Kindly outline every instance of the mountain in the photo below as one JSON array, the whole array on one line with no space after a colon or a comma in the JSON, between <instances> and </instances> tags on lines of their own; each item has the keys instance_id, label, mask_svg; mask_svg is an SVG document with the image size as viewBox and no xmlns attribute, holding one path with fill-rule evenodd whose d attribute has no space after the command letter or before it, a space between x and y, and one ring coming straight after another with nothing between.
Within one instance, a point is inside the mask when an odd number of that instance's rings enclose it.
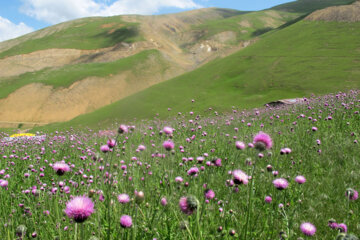
<instances>
[{"instance_id":1,"label":"mountain","mask_svg":"<svg viewBox=\"0 0 360 240\"><path fill-rule=\"evenodd\" d=\"M182 103L186 97L203 99L203 107L212 104L224 109L230 105L256 106L276 96L292 96L307 92L300 88L297 92L276 86L286 81L296 87L296 81L286 77L292 70L284 59L291 61L304 57L308 61L315 56L307 56L303 49L313 54L314 48L309 34L316 29L310 22L299 21L313 11L329 6L352 3L354 1L336 0L300 0L257 12L244 12L228 9L209 8L174 14L155 16L143 16L133 15L125 16L86 18L63 23L11 40L0 43L0 66L3 70L0 74L0 118L3 126L9 125L15 126L19 123L31 125L66 121L83 114L86 119L92 116L93 122L113 118L152 116L156 111ZM276 71L269 71L270 65L284 74L278 80ZM327 33L329 26L323 26L325 34L318 39L325 39L332 31ZM219 95L225 100L222 104L215 98ZM295 42L305 47L293 49ZM300 56L286 56L296 51ZM331 54L331 50L324 50L321 54ZM157 108L152 108L153 104L159 104ZM306 47L303 41L309 42ZM278 66L287 67L281 70ZM100 119L94 116L101 114Z\"/></svg>"},{"instance_id":2,"label":"mountain","mask_svg":"<svg viewBox=\"0 0 360 240\"><path fill-rule=\"evenodd\" d=\"M307 20L318 21L331 21L352 22L356 22L360 21L360 1L358 1L350 5L338 6L331 7L313 12L313 13L306 18Z\"/></svg>"},{"instance_id":3,"label":"mountain","mask_svg":"<svg viewBox=\"0 0 360 240\"><path fill-rule=\"evenodd\" d=\"M234 105L238 109L255 108L278 99L303 97L313 94L323 94L360 88L360 22L338 22L312 21L304 19L292 25L267 33L254 44L227 57L215 60L195 70L165 82L161 83L88 114L83 115L65 123L51 125L49 129L60 129L72 126L85 126L102 127L114 122L145 118L150 119L154 117L165 118L169 116L168 110L169 106L174 114L178 112L185 113L192 111L200 115L214 114L214 111L223 112L232 110ZM190 101L195 98L194 104Z\"/></svg>"}]
</instances>

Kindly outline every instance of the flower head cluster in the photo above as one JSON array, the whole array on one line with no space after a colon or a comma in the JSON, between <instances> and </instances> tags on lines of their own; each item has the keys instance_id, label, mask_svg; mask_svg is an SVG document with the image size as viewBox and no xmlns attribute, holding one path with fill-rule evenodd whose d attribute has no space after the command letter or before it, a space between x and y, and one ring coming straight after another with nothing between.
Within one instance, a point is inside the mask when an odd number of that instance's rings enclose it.
<instances>
[{"instance_id":1,"label":"flower head cluster","mask_svg":"<svg viewBox=\"0 0 360 240\"><path fill-rule=\"evenodd\" d=\"M163 148L164 146L165 150L169 151L173 149L174 149L174 143L172 141L168 140L163 143Z\"/></svg>"},{"instance_id":2,"label":"flower head cluster","mask_svg":"<svg viewBox=\"0 0 360 240\"><path fill-rule=\"evenodd\" d=\"M132 220L131 216L126 215L122 215L120 219L120 223L121 227L126 228L130 228L132 225Z\"/></svg>"},{"instance_id":3,"label":"flower head cluster","mask_svg":"<svg viewBox=\"0 0 360 240\"><path fill-rule=\"evenodd\" d=\"M184 213L188 215L194 214L193 213L197 208L199 204L198 200L193 196L189 196L187 197L181 197L179 203L180 210Z\"/></svg>"},{"instance_id":4,"label":"flower head cluster","mask_svg":"<svg viewBox=\"0 0 360 240\"><path fill-rule=\"evenodd\" d=\"M242 184L247 185L248 183L249 178L247 174L240 170L234 170L232 173L233 177L233 180L235 184Z\"/></svg>"},{"instance_id":5,"label":"flower head cluster","mask_svg":"<svg viewBox=\"0 0 360 240\"><path fill-rule=\"evenodd\" d=\"M304 235L305 234L307 236L312 236L314 235L316 231L316 227L312 224L308 222L307 222L300 224L300 229Z\"/></svg>"},{"instance_id":6,"label":"flower head cluster","mask_svg":"<svg viewBox=\"0 0 360 240\"><path fill-rule=\"evenodd\" d=\"M288 186L288 181L286 179L282 178L277 178L279 179L275 179L273 182L273 184L277 189L282 190L286 189Z\"/></svg>"},{"instance_id":7,"label":"flower head cluster","mask_svg":"<svg viewBox=\"0 0 360 240\"><path fill-rule=\"evenodd\" d=\"M359 196L358 197L358 192L355 190L351 188L348 188L345 193L345 195L348 199L349 197L349 200L357 200Z\"/></svg>"},{"instance_id":8,"label":"flower head cluster","mask_svg":"<svg viewBox=\"0 0 360 240\"><path fill-rule=\"evenodd\" d=\"M55 171L57 175L61 176L64 175L65 172L69 172L70 170L70 166L65 163L59 162L57 162L52 166Z\"/></svg>"},{"instance_id":9,"label":"flower head cluster","mask_svg":"<svg viewBox=\"0 0 360 240\"><path fill-rule=\"evenodd\" d=\"M88 219L94 211L94 204L91 199L85 196L77 196L68 202L66 205L65 213L69 218L73 218L76 222L81 223Z\"/></svg>"},{"instance_id":10,"label":"flower head cluster","mask_svg":"<svg viewBox=\"0 0 360 240\"><path fill-rule=\"evenodd\" d=\"M273 145L271 137L267 134L262 132L259 132L254 138L253 142L255 146L255 148L261 151L265 150L266 149L270 149L272 146Z\"/></svg>"}]
</instances>

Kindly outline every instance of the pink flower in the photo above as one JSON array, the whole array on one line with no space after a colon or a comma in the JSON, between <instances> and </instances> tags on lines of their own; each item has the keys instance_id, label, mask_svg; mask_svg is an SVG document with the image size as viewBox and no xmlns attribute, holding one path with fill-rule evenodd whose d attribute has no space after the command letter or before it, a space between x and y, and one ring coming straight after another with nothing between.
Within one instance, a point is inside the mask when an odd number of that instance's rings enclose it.
<instances>
[{"instance_id":1,"label":"pink flower","mask_svg":"<svg viewBox=\"0 0 360 240\"><path fill-rule=\"evenodd\" d=\"M316 227L312 224L308 222L307 222L300 224L300 229L304 235L305 234L307 236L312 236L314 235L316 231Z\"/></svg>"},{"instance_id":2,"label":"pink flower","mask_svg":"<svg viewBox=\"0 0 360 240\"><path fill-rule=\"evenodd\" d=\"M235 184L242 184L247 185L248 183L249 178L247 174L240 170L234 170L232 173L232 174L234 178L233 180Z\"/></svg>"},{"instance_id":3,"label":"pink flower","mask_svg":"<svg viewBox=\"0 0 360 240\"><path fill-rule=\"evenodd\" d=\"M253 143L254 141L255 146L258 150L262 151L266 149L270 149L272 146L272 141L271 137L267 134L262 132L259 132L254 138Z\"/></svg>"},{"instance_id":4,"label":"pink flower","mask_svg":"<svg viewBox=\"0 0 360 240\"><path fill-rule=\"evenodd\" d=\"M6 180L0 179L0 187L6 188L8 185L8 181Z\"/></svg>"},{"instance_id":5,"label":"pink flower","mask_svg":"<svg viewBox=\"0 0 360 240\"><path fill-rule=\"evenodd\" d=\"M139 151L143 151L147 148L143 145L139 145L138 147Z\"/></svg>"},{"instance_id":6,"label":"pink flower","mask_svg":"<svg viewBox=\"0 0 360 240\"><path fill-rule=\"evenodd\" d=\"M197 167L193 167L189 169L187 173L188 175L192 176L198 173L199 173L199 169Z\"/></svg>"},{"instance_id":7,"label":"pink flower","mask_svg":"<svg viewBox=\"0 0 360 240\"><path fill-rule=\"evenodd\" d=\"M120 219L120 223L121 227L126 228L130 228L132 225L132 218L130 216L126 215L122 215Z\"/></svg>"},{"instance_id":8,"label":"pink flower","mask_svg":"<svg viewBox=\"0 0 360 240\"><path fill-rule=\"evenodd\" d=\"M328 226L333 229L339 228L338 227L338 223L335 223L337 222L333 219L330 219L328 222Z\"/></svg>"},{"instance_id":9,"label":"pink flower","mask_svg":"<svg viewBox=\"0 0 360 240\"><path fill-rule=\"evenodd\" d=\"M164 197L163 197L160 202L162 206L166 206L168 203L166 198Z\"/></svg>"},{"instance_id":10,"label":"pink flower","mask_svg":"<svg viewBox=\"0 0 360 240\"><path fill-rule=\"evenodd\" d=\"M65 172L69 172L70 170L70 166L65 163L59 162L57 162L52 166L54 170L55 170L57 175L62 176Z\"/></svg>"},{"instance_id":11,"label":"pink flower","mask_svg":"<svg viewBox=\"0 0 360 240\"><path fill-rule=\"evenodd\" d=\"M108 139L107 144L108 147L111 148L115 147L116 143L117 142L113 139Z\"/></svg>"},{"instance_id":12,"label":"pink flower","mask_svg":"<svg viewBox=\"0 0 360 240\"><path fill-rule=\"evenodd\" d=\"M183 182L183 178L179 176L175 178L175 182L179 183Z\"/></svg>"},{"instance_id":13,"label":"pink flower","mask_svg":"<svg viewBox=\"0 0 360 240\"><path fill-rule=\"evenodd\" d=\"M190 215L197 209L198 205L199 204L197 199L196 198L192 196L187 196L189 197L181 197L179 203L180 210L184 213L188 215Z\"/></svg>"},{"instance_id":14,"label":"pink flower","mask_svg":"<svg viewBox=\"0 0 360 240\"><path fill-rule=\"evenodd\" d=\"M167 126L163 128L163 132L168 135L171 135L173 132L173 128Z\"/></svg>"},{"instance_id":15,"label":"pink flower","mask_svg":"<svg viewBox=\"0 0 360 240\"><path fill-rule=\"evenodd\" d=\"M273 182L273 184L277 189L282 190L287 188L288 186L288 181L286 179L282 178L277 178L279 179L275 179Z\"/></svg>"},{"instance_id":16,"label":"pink flower","mask_svg":"<svg viewBox=\"0 0 360 240\"><path fill-rule=\"evenodd\" d=\"M358 192L355 190L351 188L348 188L345 193L345 196L349 198L349 200L357 200L358 198Z\"/></svg>"},{"instance_id":17,"label":"pink flower","mask_svg":"<svg viewBox=\"0 0 360 240\"><path fill-rule=\"evenodd\" d=\"M118 194L118 199L119 203L124 204L128 203L130 200L130 199L129 195L125 194L120 194L119 196Z\"/></svg>"},{"instance_id":18,"label":"pink flower","mask_svg":"<svg viewBox=\"0 0 360 240\"><path fill-rule=\"evenodd\" d=\"M338 224L337 228L338 228L340 232L342 232L346 233L347 231L347 225L343 223L339 223L341 224Z\"/></svg>"},{"instance_id":19,"label":"pink flower","mask_svg":"<svg viewBox=\"0 0 360 240\"><path fill-rule=\"evenodd\" d=\"M246 149L245 148L245 143L244 143L240 141L236 141L235 144L236 148L240 150Z\"/></svg>"},{"instance_id":20,"label":"pink flower","mask_svg":"<svg viewBox=\"0 0 360 240\"><path fill-rule=\"evenodd\" d=\"M206 199L213 199L215 196L215 192L211 189L207 189L206 191L205 189L205 194L204 194Z\"/></svg>"},{"instance_id":21,"label":"pink flower","mask_svg":"<svg viewBox=\"0 0 360 240\"><path fill-rule=\"evenodd\" d=\"M66 208L65 211L66 215L70 218L74 218L75 222L81 223L84 222L87 218L91 216L91 215L94 211L94 204L91 199L85 196L77 196L66 204Z\"/></svg>"},{"instance_id":22,"label":"pink flower","mask_svg":"<svg viewBox=\"0 0 360 240\"><path fill-rule=\"evenodd\" d=\"M265 199L266 204L267 203L271 203L272 201L272 200L271 196L266 196Z\"/></svg>"},{"instance_id":23,"label":"pink flower","mask_svg":"<svg viewBox=\"0 0 360 240\"><path fill-rule=\"evenodd\" d=\"M297 176L295 179L295 180L298 184L302 184L306 182L306 178L303 176Z\"/></svg>"},{"instance_id":24,"label":"pink flower","mask_svg":"<svg viewBox=\"0 0 360 240\"><path fill-rule=\"evenodd\" d=\"M110 151L110 147L107 145L102 145L100 148L100 150L104 153L109 152Z\"/></svg>"},{"instance_id":25,"label":"pink flower","mask_svg":"<svg viewBox=\"0 0 360 240\"><path fill-rule=\"evenodd\" d=\"M173 148L174 150L174 143L172 141L168 140L163 143L163 147L168 151L172 150Z\"/></svg>"},{"instance_id":26,"label":"pink flower","mask_svg":"<svg viewBox=\"0 0 360 240\"><path fill-rule=\"evenodd\" d=\"M121 124L119 128L118 129L118 133L121 134L129 132L128 131L128 127L127 126L122 124L122 126Z\"/></svg>"}]
</instances>

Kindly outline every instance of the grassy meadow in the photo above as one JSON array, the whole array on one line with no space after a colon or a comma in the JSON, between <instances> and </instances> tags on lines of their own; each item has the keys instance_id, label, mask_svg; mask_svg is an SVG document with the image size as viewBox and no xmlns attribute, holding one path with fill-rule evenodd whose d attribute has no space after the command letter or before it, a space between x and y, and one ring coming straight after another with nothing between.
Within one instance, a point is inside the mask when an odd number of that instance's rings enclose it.
<instances>
[{"instance_id":1,"label":"grassy meadow","mask_svg":"<svg viewBox=\"0 0 360 240\"><path fill-rule=\"evenodd\" d=\"M117 133L118 123L114 123L113 127L99 131L90 129L49 132L38 132L39 136L46 134L44 139L2 142L0 149L2 161L0 162L1 218L0 232L3 239L234 239L335 239L340 232L360 234L359 216L360 206L354 192L360 188L358 170L360 166L358 141L359 133L359 91L351 91L306 99L302 104L275 108L268 107L244 112L237 107L231 108L231 113L219 116L213 109L214 117L204 117L198 111L182 113L178 116L164 121L156 120L129 122L127 127L121 126L122 134ZM86 212L80 203L69 205L74 196L88 196L95 210ZM271 137L272 144L267 140L253 140L261 130ZM300 230L300 224L309 222L317 229ZM69 167L60 173L56 165L60 163ZM240 182L235 170L241 170L245 174ZM279 186L274 184L276 178L289 183ZM185 104L192 106L197 103L197 98ZM295 181L296 176L303 176L306 181ZM327 226L330 219L337 225ZM82 218L75 217L82 213ZM3 138L9 134L2 133Z\"/></svg>"}]
</instances>

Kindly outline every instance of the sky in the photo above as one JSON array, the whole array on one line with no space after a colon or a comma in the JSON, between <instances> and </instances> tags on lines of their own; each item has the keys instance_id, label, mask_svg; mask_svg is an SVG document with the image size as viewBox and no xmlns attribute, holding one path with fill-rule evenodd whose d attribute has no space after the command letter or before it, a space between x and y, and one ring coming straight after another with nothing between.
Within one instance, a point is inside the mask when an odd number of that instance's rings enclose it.
<instances>
[{"instance_id":1,"label":"sky","mask_svg":"<svg viewBox=\"0 0 360 240\"><path fill-rule=\"evenodd\" d=\"M228 8L247 11L256 10L260 10L291 1L292 0L0 0L0 42L6 40L10 39L62 22L78 18L93 16L109 16L125 14L140 14L144 15L163 14L179 12L198 8L211 7Z\"/></svg>"}]
</instances>

